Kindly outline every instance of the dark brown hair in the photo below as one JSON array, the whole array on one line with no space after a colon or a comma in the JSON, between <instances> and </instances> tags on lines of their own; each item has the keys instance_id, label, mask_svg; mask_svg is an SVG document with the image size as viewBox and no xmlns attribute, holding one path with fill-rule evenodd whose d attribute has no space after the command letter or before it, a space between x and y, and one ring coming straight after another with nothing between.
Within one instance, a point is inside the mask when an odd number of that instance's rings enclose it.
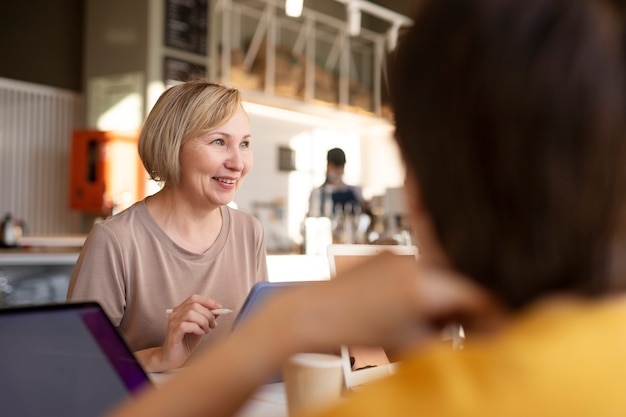
<instances>
[{"instance_id":1,"label":"dark brown hair","mask_svg":"<svg viewBox=\"0 0 626 417\"><path fill-rule=\"evenodd\" d=\"M539 296L552 292L575 292L594 296L625 285L610 278L609 254L620 214L624 212L625 160L625 88L621 21L606 2L590 0L426 0L416 15L414 26L402 37L392 61L390 80L397 139L410 175L416 176L422 199L433 220L437 235L452 265L498 295L512 308L520 308Z\"/></svg>"}]
</instances>

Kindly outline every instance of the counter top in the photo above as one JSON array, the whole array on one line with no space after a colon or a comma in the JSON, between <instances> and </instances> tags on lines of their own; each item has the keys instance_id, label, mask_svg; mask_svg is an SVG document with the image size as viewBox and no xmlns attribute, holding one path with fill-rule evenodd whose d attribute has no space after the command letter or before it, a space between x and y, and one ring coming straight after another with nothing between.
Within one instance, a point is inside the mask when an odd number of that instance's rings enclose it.
<instances>
[{"instance_id":1,"label":"counter top","mask_svg":"<svg viewBox=\"0 0 626 417\"><path fill-rule=\"evenodd\" d=\"M30 235L22 236L19 241L19 246L14 248L0 248L0 266L26 266L49 265L74 265L86 238L85 234L60 234L58 235Z\"/></svg>"},{"instance_id":2,"label":"counter top","mask_svg":"<svg viewBox=\"0 0 626 417\"><path fill-rule=\"evenodd\" d=\"M267 262L270 281L291 281L324 280L330 277L326 256L302 255L267 255ZM6 248L0 249L0 266L26 266L49 265L74 265L82 248L73 246L69 247L55 246L32 246L30 247Z\"/></svg>"},{"instance_id":3,"label":"counter top","mask_svg":"<svg viewBox=\"0 0 626 417\"><path fill-rule=\"evenodd\" d=\"M6 248L0 249L0 265L4 266L9 265L24 266L39 265L71 265L75 264L81 249L80 247L20 247L16 248Z\"/></svg>"},{"instance_id":4,"label":"counter top","mask_svg":"<svg viewBox=\"0 0 626 417\"><path fill-rule=\"evenodd\" d=\"M328 261L326 256L318 255L287 254L283 255L267 255L268 276L270 281L305 281L326 280L330 279L330 275Z\"/></svg>"}]
</instances>

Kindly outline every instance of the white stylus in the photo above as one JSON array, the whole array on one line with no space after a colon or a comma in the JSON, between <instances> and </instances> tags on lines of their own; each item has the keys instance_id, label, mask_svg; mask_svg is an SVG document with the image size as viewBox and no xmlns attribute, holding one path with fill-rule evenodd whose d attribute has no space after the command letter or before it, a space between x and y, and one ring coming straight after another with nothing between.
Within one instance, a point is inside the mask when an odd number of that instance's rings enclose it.
<instances>
[{"instance_id":1,"label":"white stylus","mask_svg":"<svg viewBox=\"0 0 626 417\"><path fill-rule=\"evenodd\" d=\"M232 313L233 311L229 309L224 308L221 308L217 309L209 310L215 315L224 315ZM170 309L166 309L166 314L171 314L173 311L173 309L169 308Z\"/></svg>"}]
</instances>

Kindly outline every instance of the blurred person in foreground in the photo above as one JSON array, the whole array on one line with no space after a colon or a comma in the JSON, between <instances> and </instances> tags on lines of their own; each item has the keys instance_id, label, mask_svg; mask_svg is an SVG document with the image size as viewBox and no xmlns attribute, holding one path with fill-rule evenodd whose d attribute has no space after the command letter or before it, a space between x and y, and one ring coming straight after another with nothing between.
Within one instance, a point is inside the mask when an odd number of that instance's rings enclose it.
<instances>
[{"instance_id":1,"label":"blurred person in foreground","mask_svg":"<svg viewBox=\"0 0 626 417\"><path fill-rule=\"evenodd\" d=\"M347 344L381 344L402 349L404 359L396 374L366 386L317 416L626 416L622 382L626 375L626 300L624 292L626 278L620 261L626 257L624 238L626 156L624 35L622 16L605 0L427 0L421 2L412 27L401 39L389 72L397 138L407 168L406 189L414 230L421 243L421 256L414 270L400 269L390 256L382 255L331 281L294 289L278 296L233 335L200 358L196 366L120 409L114 416L231 416L257 387L292 354ZM453 317L465 326L467 337L463 351L436 342L438 325Z\"/></svg>"},{"instance_id":2,"label":"blurred person in foreground","mask_svg":"<svg viewBox=\"0 0 626 417\"><path fill-rule=\"evenodd\" d=\"M94 225L87 238L72 275L68 292L68 301L93 300L99 302L148 372L159 372L183 366L199 346L205 346L230 333L232 322L252 286L259 281L267 281L265 237L260 222L254 217L227 206L253 166L252 139L248 117L242 106L240 91L203 79L196 79L166 89L150 112L141 130L138 146L140 157L150 177L162 185L160 191L102 222ZM222 307L234 310L234 314L219 317L211 311Z\"/></svg>"}]
</instances>

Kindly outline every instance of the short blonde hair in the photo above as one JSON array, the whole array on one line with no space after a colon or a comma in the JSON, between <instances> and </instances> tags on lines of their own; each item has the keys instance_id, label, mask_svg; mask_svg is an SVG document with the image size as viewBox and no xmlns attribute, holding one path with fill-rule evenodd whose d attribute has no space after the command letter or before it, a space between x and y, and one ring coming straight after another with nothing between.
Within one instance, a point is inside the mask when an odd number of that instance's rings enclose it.
<instances>
[{"instance_id":1,"label":"short blonde hair","mask_svg":"<svg viewBox=\"0 0 626 417\"><path fill-rule=\"evenodd\" d=\"M164 185L178 186L181 170L179 156L181 147L187 140L201 135L222 125L230 119L239 108L241 104L241 96L239 90L208 81L202 77L176 85L166 90L157 101L145 121L139 137L138 148L140 158L151 179L160 182Z\"/></svg>"}]
</instances>

